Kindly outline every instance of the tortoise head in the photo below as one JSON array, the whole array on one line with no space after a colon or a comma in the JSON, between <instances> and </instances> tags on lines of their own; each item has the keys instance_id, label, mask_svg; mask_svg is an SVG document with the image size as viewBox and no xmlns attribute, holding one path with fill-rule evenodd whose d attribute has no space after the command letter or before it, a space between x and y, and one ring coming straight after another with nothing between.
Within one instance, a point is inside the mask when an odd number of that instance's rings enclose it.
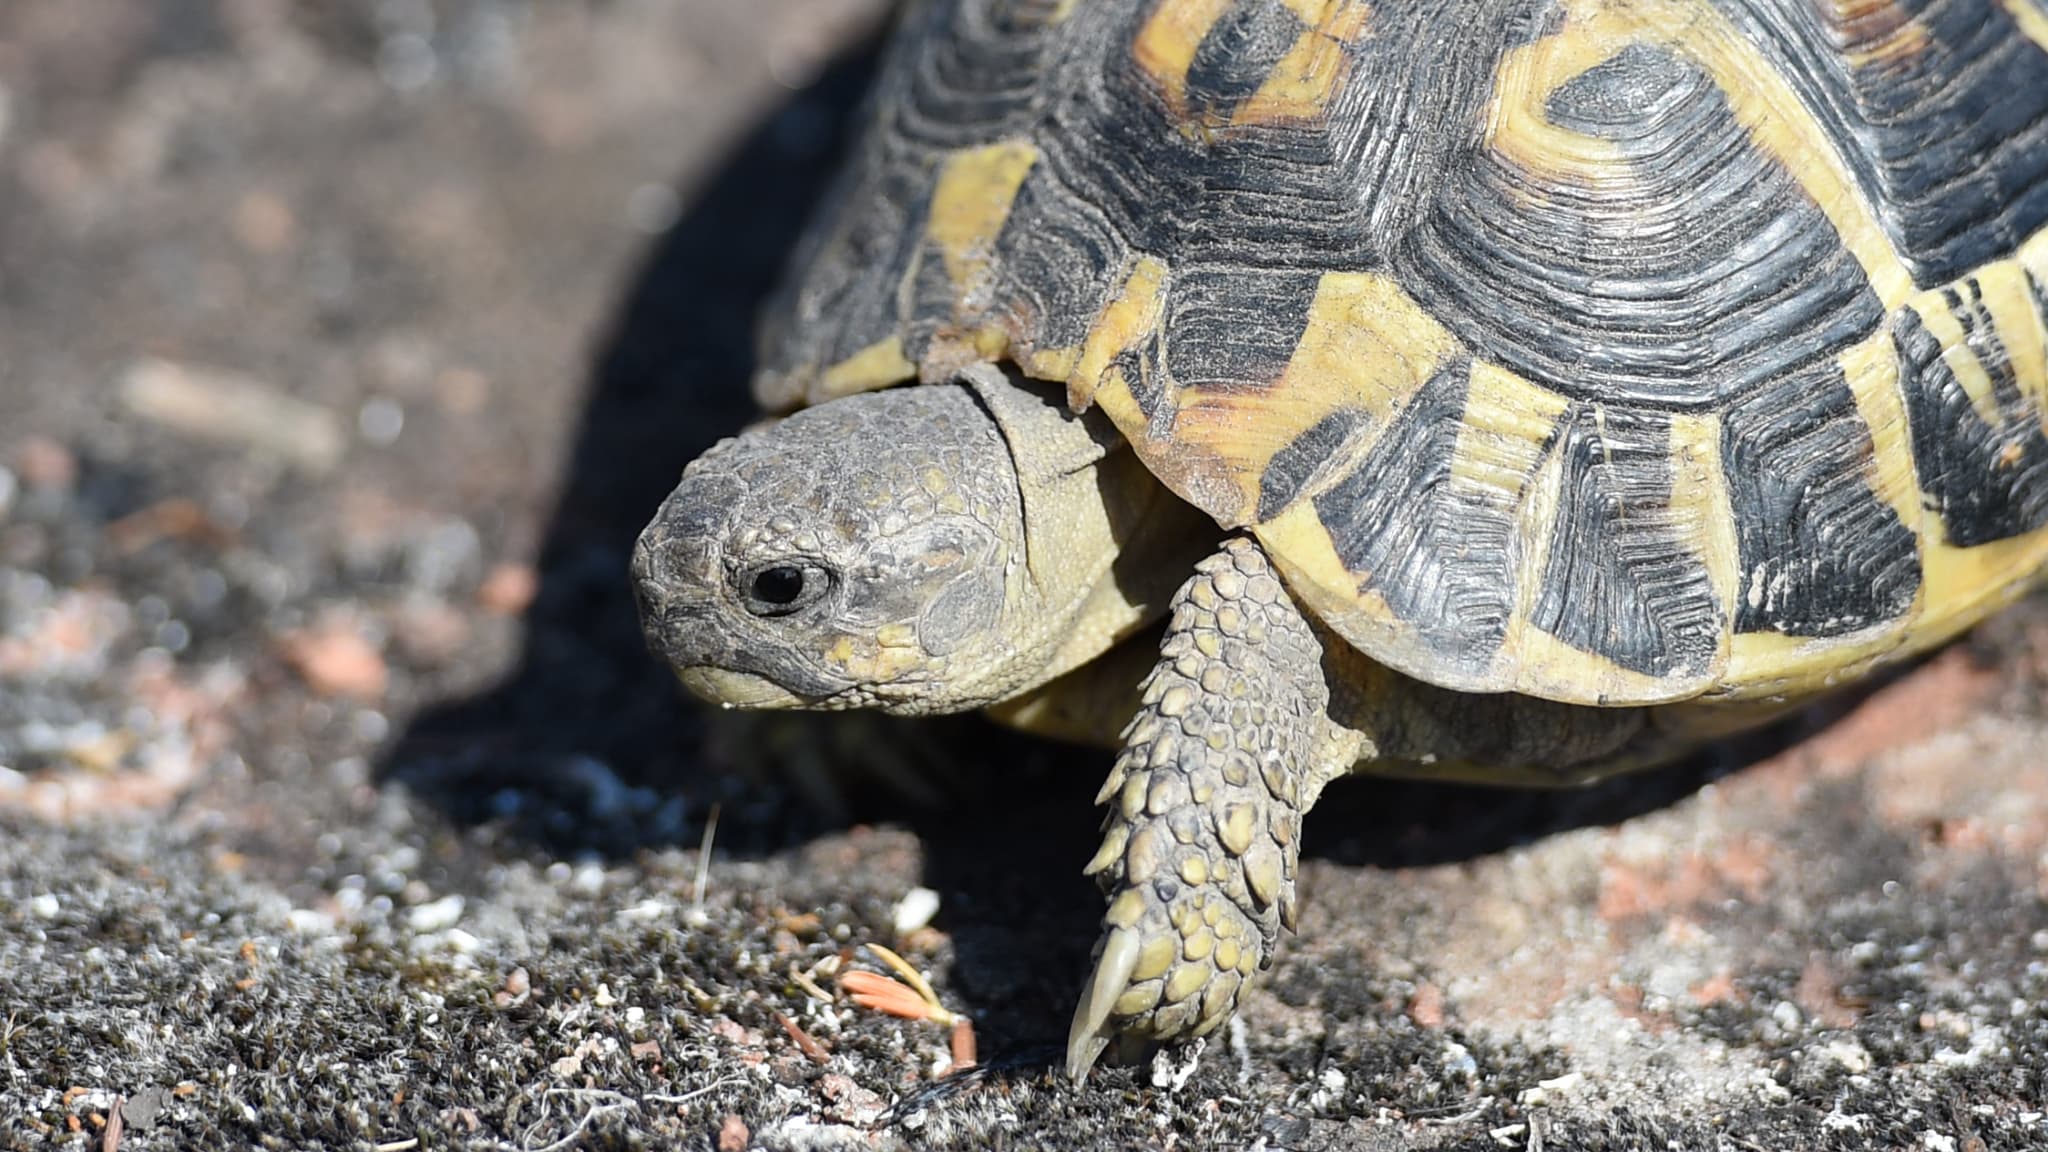
<instances>
[{"instance_id":1,"label":"tortoise head","mask_svg":"<svg viewBox=\"0 0 2048 1152\"><path fill-rule=\"evenodd\" d=\"M879 708L904 713L951 711L989 702L988 675L1003 662L1005 610L1026 537L1015 465L998 425L969 388L957 386L903 387L836 400L723 442L691 464L638 541L632 571L647 641L695 694L730 707Z\"/></svg>"}]
</instances>

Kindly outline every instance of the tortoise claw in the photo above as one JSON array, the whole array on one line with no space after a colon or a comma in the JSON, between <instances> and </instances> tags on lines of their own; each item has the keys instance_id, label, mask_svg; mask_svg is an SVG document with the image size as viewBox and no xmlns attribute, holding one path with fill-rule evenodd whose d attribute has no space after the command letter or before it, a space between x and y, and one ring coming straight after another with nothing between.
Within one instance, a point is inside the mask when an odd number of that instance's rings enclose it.
<instances>
[{"instance_id":1,"label":"tortoise claw","mask_svg":"<svg viewBox=\"0 0 2048 1152\"><path fill-rule=\"evenodd\" d=\"M1117 1034L1110 1024L1115 1003L1128 986L1140 954L1139 934L1129 929L1115 928L1105 938L1097 962L1084 989L1070 1028L1066 1069L1068 1076L1077 1085L1084 1081L1089 1071Z\"/></svg>"}]
</instances>

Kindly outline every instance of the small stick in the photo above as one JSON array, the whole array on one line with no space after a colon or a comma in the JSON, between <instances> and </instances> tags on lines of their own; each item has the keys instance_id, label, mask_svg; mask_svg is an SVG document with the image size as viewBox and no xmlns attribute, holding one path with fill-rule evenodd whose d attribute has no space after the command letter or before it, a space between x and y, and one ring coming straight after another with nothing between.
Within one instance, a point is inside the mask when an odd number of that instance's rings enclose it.
<instances>
[{"instance_id":1,"label":"small stick","mask_svg":"<svg viewBox=\"0 0 2048 1152\"><path fill-rule=\"evenodd\" d=\"M956 1016L951 1029L950 1044L952 1063L945 1075L951 1076L971 1069L977 1065L977 1045L971 1021L967 1016Z\"/></svg>"},{"instance_id":2,"label":"small stick","mask_svg":"<svg viewBox=\"0 0 2048 1152\"><path fill-rule=\"evenodd\" d=\"M124 1126L124 1120L121 1110L125 1101L123 1097L116 1096L107 1117L107 1123L102 1135L101 1148L102 1152L118 1152L121 1145Z\"/></svg>"},{"instance_id":3,"label":"small stick","mask_svg":"<svg viewBox=\"0 0 2048 1152\"><path fill-rule=\"evenodd\" d=\"M788 1016L779 1011L774 1011L773 1016L795 1043L803 1054L814 1063L821 1065L830 1064L830 1052L818 1041L812 1037Z\"/></svg>"}]
</instances>

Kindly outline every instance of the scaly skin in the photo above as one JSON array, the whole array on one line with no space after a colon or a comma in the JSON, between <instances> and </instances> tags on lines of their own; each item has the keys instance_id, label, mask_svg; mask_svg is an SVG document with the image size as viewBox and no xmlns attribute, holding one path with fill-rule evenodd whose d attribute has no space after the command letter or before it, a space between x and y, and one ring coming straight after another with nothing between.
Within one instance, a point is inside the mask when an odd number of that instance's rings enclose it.
<instances>
[{"instance_id":1,"label":"scaly skin","mask_svg":"<svg viewBox=\"0 0 2048 1152\"><path fill-rule=\"evenodd\" d=\"M1204 1035L1229 1018L1246 983L1271 960L1281 926L1294 926L1300 823L1346 741L1328 720L1329 692L1321 669L1322 645L1256 544L1239 537L1200 564L1173 601L1158 664L1143 687L1142 706L1098 801L1111 803L1102 847L1088 866L1110 899L1096 967L1076 1010L1069 1041L1068 1072L1078 1083L1113 1040L1135 1042Z\"/></svg>"}]
</instances>

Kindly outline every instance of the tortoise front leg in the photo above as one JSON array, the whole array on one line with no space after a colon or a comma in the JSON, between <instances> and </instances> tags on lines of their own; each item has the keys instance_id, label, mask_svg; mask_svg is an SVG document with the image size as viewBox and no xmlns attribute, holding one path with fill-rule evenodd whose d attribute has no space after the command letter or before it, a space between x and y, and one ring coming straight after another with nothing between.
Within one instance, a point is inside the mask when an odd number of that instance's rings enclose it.
<instances>
[{"instance_id":1,"label":"tortoise front leg","mask_svg":"<svg viewBox=\"0 0 2048 1152\"><path fill-rule=\"evenodd\" d=\"M1322 642L1292 600L1258 544L1235 537L1202 563L1174 599L1158 662L1143 686L1141 709L1126 731L1124 746L1097 801L1110 804L1102 847L1088 865L1110 899L1095 965L1071 1024L1067 1071L1078 1083L1114 1039L1124 1045L1204 1035L1229 1018L1248 979L1270 964L1281 925L1293 928L1300 821L1327 779L1351 766L1357 741L1329 722Z\"/></svg>"}]
</instances>

